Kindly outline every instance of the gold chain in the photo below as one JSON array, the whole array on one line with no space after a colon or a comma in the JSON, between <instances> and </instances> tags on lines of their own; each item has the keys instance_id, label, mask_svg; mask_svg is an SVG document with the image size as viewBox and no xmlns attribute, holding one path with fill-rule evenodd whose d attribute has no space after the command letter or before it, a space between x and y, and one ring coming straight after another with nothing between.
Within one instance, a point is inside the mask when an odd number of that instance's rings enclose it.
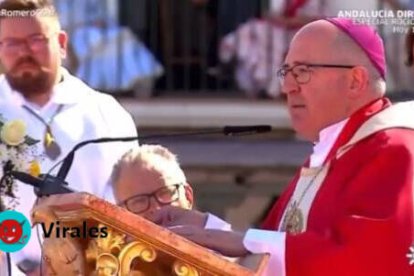
<instances>
[{"instance_id":1,"label":"gold chain","mask_svg":"<svg viewBox=\"0 0 414 276\"><path fill-rule=\"evenodd\" d=\"M302 201L304 198L304 197L310 188L314 183L316 180L316 179L322 171L324 168L324 166L322 166L316 173L314 177L310 180L308 184L305 188L301 195L301 196L297 202L298 206L299 206Z\"/></svg>"},{"instance_id":2,"label":"gold chain","mask_svg":"<svg viewBox=\"0 0 414 276\"><path fill-rule=\"evenodd\" d=\"M56 160L59 156L61 153L61 149L54 136L51 129L51 125L53 122L56 116L61 112L63 108L63 104L60 104L55 111L48 121L44 119L32 109L25 105L22 106L25 110L35 118L45 125L44 143L46 156L47 155L51 160Z\"/></svg>"},{"instance_id":3,"label":"gold chain","mask_svg":"<svg viewBox=\"0 0 414 276\"><path fill-rule=\"evenodd\" d=\"M282 222L282 230L287 227L286 231L292 234L297 234L301 232L304 225L300 225L303 223L303 215L299 207L301 203L311 186L313 185L317 178L324 168L323 165L316 173L314 177L310 180L298 200L293 200L293 194L289 201L285 216ZM290 229L291 225L294 229Z\"/></svg>"}]
</instances>

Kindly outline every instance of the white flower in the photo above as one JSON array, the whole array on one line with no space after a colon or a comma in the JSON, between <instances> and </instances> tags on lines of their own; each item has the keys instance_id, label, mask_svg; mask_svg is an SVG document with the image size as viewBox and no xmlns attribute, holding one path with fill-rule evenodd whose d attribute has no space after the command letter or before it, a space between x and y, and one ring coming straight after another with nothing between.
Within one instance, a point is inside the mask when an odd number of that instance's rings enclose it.
<instances>
[{"instance_id":1,"label":"white flower","mask_svg":"<svg viewBox=\"0 0 414 276\"><path fill-rule=\"evenodd\" d=\"M4 160L8 158L7 153L7 146L5 144L1 143L0 144L0 160Z\"/></svg>"},{"instance_id":2,"label":"white flower","mask_svg":"<svg viewBox=\"0 0 414 276\"><path fill-rule=\"evenodd\" d=\"M21 144L24 142L26 134L26 125L24 121L20 120L12 120L7 122L2 126L0 134L1 138L2 141L6 144L10 146L16 146Z\"/></svg>"},{"instance_id":3,"label":"white flower","mask_svg":"<svg viewBox=\"0 0 414 276\"><path fill-rule=\"evenodd\" d=\"M38 152L37 144L39 141L27 135L26 125L24 121L20 120L11 120L6 122L0 113L0 177L2 176L5 169L27 172L33 175L38 175L41 170L39 160L36 160L42 156ZM18 192L17 194L18 187L13 181L7 190L0 190L0 203L7 208L14 209L18 202Z\"/></svg>"}]
</instances>

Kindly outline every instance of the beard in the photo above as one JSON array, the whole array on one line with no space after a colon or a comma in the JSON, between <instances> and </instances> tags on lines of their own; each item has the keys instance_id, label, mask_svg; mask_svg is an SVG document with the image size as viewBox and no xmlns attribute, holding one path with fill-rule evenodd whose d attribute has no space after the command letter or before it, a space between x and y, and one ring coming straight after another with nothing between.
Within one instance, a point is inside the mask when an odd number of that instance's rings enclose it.
<instances>
[{"instance_id":1,"label":"beard","mask_svg":"<svg viewBox=\"0 0 414 276\"><path fill-rule=\"evenodd\" d=\"M12 68L5 73L5 76L8 82L12 89L22 94L26 97L29 98L33 96L49 93L53 86L56 74L53 74L51 70L41 66L33 57L28 56L18 60ZM22 69L19 68L26 65L33 67L28 70Z\"/></svg>"}]
</instances>

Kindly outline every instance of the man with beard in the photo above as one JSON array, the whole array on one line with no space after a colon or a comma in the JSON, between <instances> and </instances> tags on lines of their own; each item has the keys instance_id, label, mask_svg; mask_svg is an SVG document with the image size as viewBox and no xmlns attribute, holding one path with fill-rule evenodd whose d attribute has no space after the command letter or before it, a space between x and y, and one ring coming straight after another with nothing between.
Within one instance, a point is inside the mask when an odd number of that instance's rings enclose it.
<instances>
[{"instance_id":1,"label":"man with beard","mask_svg":"<svg viewBox=\"0 0 414 276\"><path fill-rule=\"evenodd\" d=\"M114 98L93 90L62 67L62 59L67 55L67 34L60 29L58 18L54 11L52 3L46 0L5 0L0 3L0 58L6 73L0 77L0 114L6 119L20 119L25 121L28 135L42 142L37 145L39 151L43 153L40 159L42 172L46 173L78 143L85 140L113 136L137 136L136 127L131 117ZM108 182L113 165L128 149L137 144L138 143L117 143L93 145L78 151L72 168L67 178L67 182L75 190L88 192L112 200L112 191ZM22 251L12 254L12 262L18 265L19 269L28 275L38 275L41 252L35 230L30 241ZM36 198L31 187L15 182L17 196L19 204L14 208L28 217Z\"/></svg>"}]
</instances>

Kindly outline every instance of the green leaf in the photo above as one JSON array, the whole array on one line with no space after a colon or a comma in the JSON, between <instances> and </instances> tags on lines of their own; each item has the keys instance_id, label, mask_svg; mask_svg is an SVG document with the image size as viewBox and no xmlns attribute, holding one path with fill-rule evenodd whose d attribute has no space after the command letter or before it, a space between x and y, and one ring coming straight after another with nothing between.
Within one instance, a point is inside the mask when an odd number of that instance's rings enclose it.
<instances>
[{"instance_id":1,"label":"green leaf","mask_svg":"<svg viewBox=\"0 0 414 276\"><path fill-rule=\"evenodd\" d=\"M34 139L29 136L26 135L25 138L25 143L30 146L37 144L37 143L41 141L39 140Z\"/></svg>"}]
</instances>

